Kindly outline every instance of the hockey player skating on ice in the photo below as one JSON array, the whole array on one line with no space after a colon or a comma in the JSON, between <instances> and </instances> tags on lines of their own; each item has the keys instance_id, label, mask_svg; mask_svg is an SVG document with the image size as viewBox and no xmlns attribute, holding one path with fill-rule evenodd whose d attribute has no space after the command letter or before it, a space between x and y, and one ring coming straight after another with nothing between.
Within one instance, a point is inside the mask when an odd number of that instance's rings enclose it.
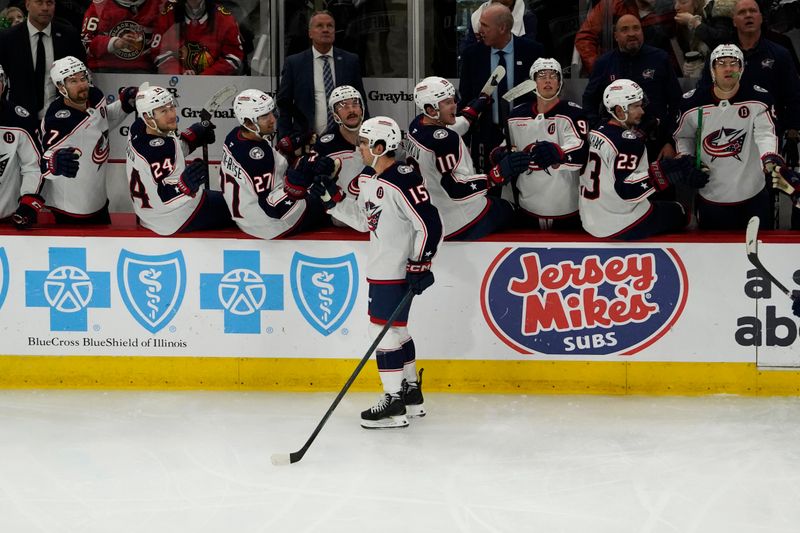
<instances>
[{"instance_id":1,"label":"hockey player skating on ice","mask_svg":"<svg viewBox=\"0 0 800 533\"><path fill-rule=\"evenodd\" d=\"M54 62L49 74L59 94L58 98L49 105L40 127L43 155L41 162L42 177L47 180L44 185L43 194L47 205L54 213L56 223L110 224L106 189L106 164L109 154L109 128L114 128L133 110L137 90L134 86L121 89L118 99L110 104L106 104L106 97L101 90L92 85L89 72L84 64L75 57L68 56Z\"/></svg>"},{"instance_id":2,"label":"hockey player skating on ice","mask_svg":"<svg viewBox=\"0 0 800 533\"><path fill-rule=\"evenodd\" d=\"M328 103L336 125L324 133L315 144L314 151L321 156L325 156L338 161L340 166L337 176L337 184L348 192L344 201L353 201L358 195L358 177L365 164L357 147L358 133L363 120L364 112L360 93L352 86L344 85L336 88L331 92Z\"/></svg>"},{"instance_id":3,"label":"hockey player skating on ice","mask_svg":"<svg viewBox=\"0 0 800 533\"><path fill-rule=\"evenodd\" d=\"M227 136L223 148L223 160L220 168L221 178L221 188L234 222L246 233L265 239L279 238L299 230L311 227L322 219L324 214L320 203L301 198L291 198L284 190L284 179L288 165L284 157L271 147L270 142L276 131L275 103L271 97L260 90L248 89L236 96L233 105L234 114L242 126L233 129Z\"/></svg>"},{"instance_id":4,"label":"hockey player skating on ice","mask_svg":"<svg viewBox=\"0 0 800 533\"><path fill-rule=\"evenodd\" d=\"M476 119L482 109L488 107L491 100L487 97L481 97L462 110L462 117L456 117L455 88L448 80L438 77L430 77L421 81L414 89L414 102L422 112L410 123L406 147L410 163L416 166L424 178L433 204L440 212L444 224L445 240L474 240L496 231L510 222L514 212L512 204L499 198L486 195L492 186L504 184L528 168L530 159L527 153L513 152L506 157L487 174L476 173L470 154L461 137L469 128L470 119Z\"/></svg>"},{"instance_id":5,"label":"hockey player skating on ice","mask_svg":"<svg viewBox=\"0 0 800 533\"><path fill-rule=\"evenodd\" d=\"M604 104L612 118L589 133L590 154L581 178L579 206L582 223L587 232L597 237L610 237L625 240L635 240L662 233L681 230L688 222L687 213L680 203L673 201L650 201L648 197L657 191L678 184L700 189L708 182L708 175L695 167L692 158L663 159L649 164L643 134L636 129L644 114L644 93L638 84L630 80L621 79L613 82L605 89L603 97Z\"/></svg>"},{"instance_id":6,"label":"hockey player skating on ice","mask_svg":"<svg viewBox=\"0 0 800 533\"><path fill-rule=\"evenodd\" d=\"M7 99L8 79L0 64L0 137L3 141L0 145L0 219L6 219L13 214L11 218L16 227L20 229L25 228L36 222L37 214L44 204L43 198L39 195L41 186L41 175L39 164L40 155L36 133L37 122L28 110Z\"/></svg>"},{"instance_id":7,"label":"hockey player skating on ice","mask_svg":"<svg viewBox=\"0 0 800 533\"><path fill-rule=\"evenodd\" d=\"M419 295L435 281L430 265L442 238L442 223L438 212L431 202L422 178L411 166L395 161L395 151L400 147L401 131L396 122L388 117L375 117L363 122L359 132L359 150L364 161L369 163L359 177L358 196L355 202L342 202L345 194L331 177L318 181L309 189L309 194L324 201L330 213L359 231L371 233L367 278L369 285L369 311L371 331L377 334L409 289ZM403 311L377 347L376 358L384 393L377 405L361 413L361 425L366 428L387 428L408 426L407 416L421 416L425 414L421 384L417 377L414 342L407 329L409 305Z\"/></svg>"},{"instance_id":8,"label":"hockey player skating on ice","mask_svg":"<svg viewBox=\"0 0 800 533\"><path fill-rule=\"evenodd\" d=\"M171 235L179 232L213 229L231 226L232 222L222 192L208 190L205 184L208 180L208 169L205 161L197 160L188 164L184 156L205 144L212 144L215 139L213 125L205 126L201 123L195 123L186 131L177 136L177 107L172 93L161 87L145 84L139 90L136 100L137 117L130 129L126 162L126 169L131 197L135 212L143 226L161 235Z\"/></svg>"},{"instance_id":9,"label":"hockey player skating on ice","mask_svg":"<svg viewBox=\"0 0 800 533\"><path fill-rule=\"evenodd\" d=\"M756 85L743 86L739 82L744 64L743 54L736 45L726 44L715 47L709 59L713 86L690 91L683 96L680 117L675 134L677 153L695 156L699 146L701 162L709 168L710 178L707 186L699 192L697 204L698 226L703 229L744 229L752 216L758 216L763 227L771 227L771 203L764 175L775 166L786 166L778 151L778 139L776 135L773 100L766 90Z\"/></svg>"},{"instance_id":10,"label":"hockey player skating on ice","mask_svg":"<svg viewBox=\"0 0 800 533\"><path fill-rule=\"evenodd\" d=\"M512 145L519 151L528 151L531 155L531 163L526 171L520 174L516 182L519 206L526 219L525 226L534 225L541 229L569 230L581 228L578 212L578 192L580 172L588 153L588 124L582 109L576 104L559 98L562 86L562 72L560 63L553 58L540 58L535 61L530 71L530 77L535 83L536 102L519 105L512 110L507 121ZM505 150L502 146L495 153Z\"/></svg>"}]
</instances>

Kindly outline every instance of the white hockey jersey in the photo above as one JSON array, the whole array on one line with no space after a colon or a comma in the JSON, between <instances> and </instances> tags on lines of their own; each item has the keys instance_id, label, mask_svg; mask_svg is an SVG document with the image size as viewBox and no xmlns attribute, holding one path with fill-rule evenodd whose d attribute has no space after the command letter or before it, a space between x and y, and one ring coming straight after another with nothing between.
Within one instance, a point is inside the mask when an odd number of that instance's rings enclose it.
<instances>
[{"instance_id":1,"label":"white hockey jersey","mask_svg":"<svg viewBox=\"0 0 800 533\"><path fill-rule=\"evenodd\" d=\"M578 212L578 189L581 169L586 160L588 124L580 106L571 102L561 100L545 114L537 112L536 103L525 103L514 108L509 115L508 124L510 139L515 151L529 150L532 145L539 141L548 141L559 145L565 154L567 161L559 166L543 169L534 168L520 174L516 182L519 193L519 207L536 216L546 218L567 216Z\"/></svg>"},{"instance_id":2,"label":"white hockey jersey","mask_svg":"<svg viewBox=\"0 0 800 533\"><path fill-rule=\"evenodd\" d=\"M134 210L143 226L161 235L173 235L189 222L202 203L206 190L203 184L194 197L185 195L176 186L185 168L185 154L189 152L189 146L187 142L173 135L165 136L152 135L146 132L144 122L138 117L130 128L126 156L126 171Z\"/></svg>"},{"instance_id":3,"label":"white hockey jersey","mask_svg":"<svg viewBox=\"0 0 800 533\"><path fill-rule=\"evenodd\" d=\"M341 165L337 179L337 183L347 194L343 202L354 202L359 193L358 186L358 177L365 165L358 149L344 138L338 127L333 132L322 135L314 146L314 151L321 155L339 161Z\"/></svg>"},{"instance_id":4,"label":"white hockey jersey","mask_svg":"<svg viewBox=\"0 0 800 533\"><path fill-rule=\"evenodd\" d=\"M358 176L359 192L355 202L339 202L329 212L358 231L370 232L369 258L366 273L369 282L397 282L405 279L407 261L431 261L435 255L442 238L442 222L438 212L431 202L422 177L410 166L397 162L379 175L364 172ZM374 171L369 166L364 171Z\"/></svg>"},{"instance_id":5,"label":"white hockey jersey","mask_svg":"<svg viewBox=\"0 0 800 533\"><path fill-rule=\"evenodd\" d=\"M114 128L127 116L118 100L107 106L103 92L92 86L89 91L88 106L85 112L69 107L60 96L50 104L42 121L40 131L42 141L43 159L48 160L51 154L57 150L67 148L77 148L79 155L79 168L76 176L72 178L54 175L45 168L42 176L46 181L42 192L48 207L72 215L89 215L100 211L106 204L108 200L106 189L106 164L109 154L109 128Z\"/></svg>"},{"instance_id":6,"label":"white hockey jersey","mask_svg":"<svg viewBox=\"0 0 800 533\"><path fill-rule=\"evenodd\" d=\"M487 191L490 185L486 175L476 173L470 154L458 132L451 128L423 124L422 119L425 115L419 115L410 123L405 146L409 164L415 166L424 178L425 185L431 196L431 202L439 210L444 226L445 237L452 235L471 223L488 208Z\"/></svg>"},{"instance_id":7,"label":"white hockey jersey","mask_svg":"<svg viewBox=\"0 0 800 533\"><path fill-rule=\"evenodd\" d=\"M590 149L587 163L581 177L579 208L583 228L594 237L607 237L615 235L632 226L648 214L652 207L648 197L656 191L650 183L648 170L649 164L643 136L638 130L628 129L610 122L603 125L589 132L589 145Z\"/></svg>"},{"instance_id":8,"label":"white hockey jersey","mask_svg":"<svg viewBox=\"0 0 800 533\"><path fill-rule=\"evenodd\" d=\"M237 127L228 134L223 145L223 157L220 169L221 189L233 219L241 230L251 235L264 239L274 239L290 232L301 222L308 203L304 200L294 200L288 197L283 189L284 179L288 164L285 158L272 148L268 142L263 140L255 141L242 137L241 128Z\"/></svg>"},{"instance_id":9,"label":"white hockey jersey","mask_svg":"<svg viewBox=\"0 0 800 533\"><path fill-rule=\"evenodd\" d=\"M10 216L17 208L19 199L23 194L39 194L41 187L40 154L38 141L36 137L36 121L25 108L4 101L0 106L0 171L0 219Z\"/></svg>"},{"instance_id":10,"label":"white hockey jersey","mask_svg":"<svg viewBox=\"0 0 800 533\"><path fill-rule=\"evenodd\" d=\"M698 190L698 194L708 201L721 204L739 203L755 196L766 186L761 158L768 154L777 154L779 145L776 133L774 104L772 98L764 88L742 85L732 99L719 101L710 88L690 91L684 94L681 104L681 113L674 136L678 153L695 156L698 142L698 113L701 108L703 115L700 136L701 161L709 167L710 179L706 186Z\"/></svg>"}]
</instances>

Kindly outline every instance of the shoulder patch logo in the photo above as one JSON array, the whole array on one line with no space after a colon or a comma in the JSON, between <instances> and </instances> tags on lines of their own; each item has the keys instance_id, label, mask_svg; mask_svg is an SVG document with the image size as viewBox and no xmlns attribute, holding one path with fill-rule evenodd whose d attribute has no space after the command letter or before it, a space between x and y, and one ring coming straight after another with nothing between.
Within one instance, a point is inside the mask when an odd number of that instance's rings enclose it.
<instances>
[{"instance_id":1,"label":"shoulder patch logo","mask_svg":"<svg viewBox=\"0 0 800 533\"><path fill-rule=\"evenodd\" d=\"M20 106L16 106L15 109L16 114L22 117L26 118L30 116L30 114L24 107Z\"/></svg>"},{"instance_id":2,"label":"shoulder patch logo","mask_svg":"<svg viewBox=\"0 0 800 533\"><path fill-rule=\"evenodd\" d=\"M642 75L643 79L654 79L655 73L655 69L646 69L642 71Z\"/></svg>"},{"instance_id":3,"label":"shoulder patch logo","mask_svg":"<svg viewBox=\"0 0 800 533\"><path fill-rule=\"evenodd\" d=\"M688 99L692 97L695 93L696 89L693 89L683 94L683 98Z\"/></svg>"},{"instance_id":4,"label":"shoulder patch logo","mask_svg":"<svg viewBox=\"0 0 800 533\"><path fill-rule=\"evenodd\" d=\"M627 139L634 140L638 138L638 137L637 133L632 130L625 130L622 134L622 138Z\"/></svg>"},{"instance_id":5,"label":"shoulder patch logo","mask_svg":"<svg viewBox=\"0 0 800 533\"><path fill-rule=\"evenodd\" d=\"M582 109L582 107L578 104L574 102L570 101L568 101L567 104L573 107L580 109Z\"/></svg>"},{"instance_id":6,"label":"shoulder patch logo","mask_svg":"<svg viewBox=\"0 0 800 533\"><path fill-rule=\"evenodd\" d=\"M437 129L433 134L434 139L440 140L446 138L448 135L448 131L445 129Z\"/></svg>"},{"instance_id":7,"label":"shoulder patch logo","mask_svg":"<svg viewBox=\"0 0 800 533\"><path fill-rule=\"evenodd\" d=\"M764 93L768 93L769 92L765 89L757 85L755 85L753 86L756 91Z\"/></svg>"},{"instance_id":8,"label":"shoulder patch logo","mask_svg":"<svg viewBox=\"0 0 800 533\"><path fill-rule=\"evenodd\" d=\"M254 147L249 151L249 155L252 159L257 160L263 159L265 155L265 153L261 148L257 147Z\"/></svg>"},{"instance_id":9,"label":"shoulder patch logo","mask_svg":"<svg viewBox=\"0 0 800 533\"><path fill-rule=\"evenodd\" d=\"M767 68L772 69L774 65L775 60L772 58L766 58L762 60L761 64L762 68Z\"/></svg>"},{"instance_id":10,"label":"shoulder patch logo","mask_svg":"<svg viewBox=\"0 0 800 533\"><path fill-rule=\"evenodd\" d=\"M335 135L333 134L325 134L320 138L320 142L325 143L327 143L334 139Z\"/></svg>"},{"instance_id":11,"label":"shoulder patch logo","mask_svg":"<svg viewBox=\"0 0 800 533\"><path fill-rule=\"evenodd\" d=\"M412 172L413 172L413 167L412 167L408 165L401 165L397 167L397 169L398 173L403 174L408 174Z\"/></svg>"},{"instance_id":12,"label":"shoulder patch logo","mask_svg":"<svg viewBox=\"0 0 800 533\"><path fill-rule=\"evenodd\" d=\"M154 138L149 141L149 145L152 147L157 147L162 146L165 144L165 140L163 138L157 137L158 138Z\"/></svg>"},{"instance_id":13,"label":"shoulder patch logo","mask_svg":"<svg viewBox=\"0 0 800 533\"><path fill-rule=\"evenodd\" d=\"M63 109L58 111L57 111L54 116L59 119L68 118L71 114L69 110Z\"/></svg>"}]
</instances>

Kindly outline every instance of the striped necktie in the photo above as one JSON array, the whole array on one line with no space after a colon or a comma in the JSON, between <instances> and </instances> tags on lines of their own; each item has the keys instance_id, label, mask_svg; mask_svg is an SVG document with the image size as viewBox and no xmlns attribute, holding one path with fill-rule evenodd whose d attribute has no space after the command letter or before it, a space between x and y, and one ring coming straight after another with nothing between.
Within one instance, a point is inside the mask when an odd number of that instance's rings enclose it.
<instances>
[{"instance_id":1,"label":"striped necktie","mask_svg":"<svg viewBox=\"0 0 800 533\"><path fill-rule=\"evenodd\" d=\"M326 99L326 109L332 90L333 92L334 86L333 77L330 64L330 56L326 55L322 55L321 58L323 61L323 77ZM327 129L331 129L335 124L333 117L328 109L327 116Z\"/></svg>"}]
</instances>

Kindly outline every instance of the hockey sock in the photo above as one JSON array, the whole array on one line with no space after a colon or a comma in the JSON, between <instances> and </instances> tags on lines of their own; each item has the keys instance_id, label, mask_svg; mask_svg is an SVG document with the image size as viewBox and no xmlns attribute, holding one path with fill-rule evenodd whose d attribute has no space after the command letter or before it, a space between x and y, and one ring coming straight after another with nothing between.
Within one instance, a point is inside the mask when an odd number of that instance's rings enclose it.
<instances>
[{"instance_id":1,"label":"hockey sock","mask_svg":"<svg viewBox=\"0 0 800 533\"><path fill-rule=\"evenodd\" d=\"M410 383L416 383L418 378L417 377L415 357L415 345L413 339L409 338L402 346L401 349L403 353L403 378Z\"/></svg>"},{"instance_id":2,"label":"hockey sock","mask_svg":"<svg viewBox=\"0 0 800 533\"><path fill-rule=\"evenodd\" d=\"M402 380L404 375L403 362L403 356L404 350L402 348L392 351L377 351L376 356L377 364L382 384L385 392L394 395L398 395L402 388Z\"/></svg>"}]
</instances>

